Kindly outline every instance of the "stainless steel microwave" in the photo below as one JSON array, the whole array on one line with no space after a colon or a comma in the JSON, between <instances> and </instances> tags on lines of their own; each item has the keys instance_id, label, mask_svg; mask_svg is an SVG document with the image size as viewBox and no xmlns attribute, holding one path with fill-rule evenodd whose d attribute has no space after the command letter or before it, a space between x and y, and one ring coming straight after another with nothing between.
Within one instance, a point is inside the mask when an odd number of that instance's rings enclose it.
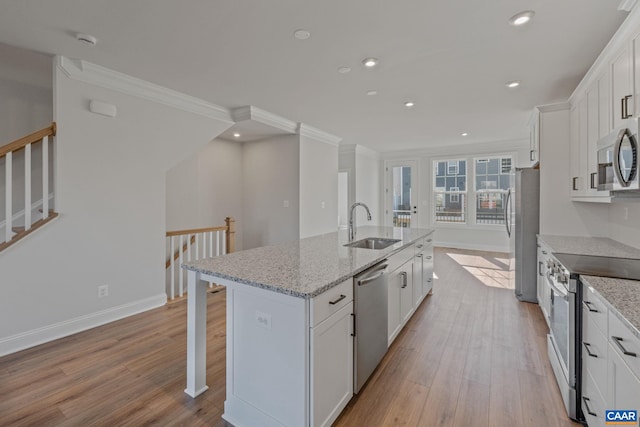
<instances>
[{"instance_id":1,"label":"stainless steel microwave","mask_svg":"<svg viewBox=\"0 0 640 427\"><path fill-rule=\"evenodd\" d=\"M631 120L630 127L621 128L602 138L598 142L598 158L597 189L601 191L619 191L640 190L640 185L638 177L638 119Z\"/></svg>"}]
</instances>

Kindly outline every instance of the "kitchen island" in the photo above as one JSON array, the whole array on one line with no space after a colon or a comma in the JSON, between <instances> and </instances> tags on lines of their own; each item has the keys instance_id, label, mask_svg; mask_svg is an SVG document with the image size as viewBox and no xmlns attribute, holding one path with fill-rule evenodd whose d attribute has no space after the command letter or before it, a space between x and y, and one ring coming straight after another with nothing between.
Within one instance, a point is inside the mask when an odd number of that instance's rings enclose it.
<instances>
[{"instance_id":1,"label":"kitchen island","mask_svg":"<svg viewBox=\"0 0 640 427\"><path fill-rule=\"evenodd\" d=\"M326 425L336 418L353 394L353 276L386 259L402 259L405 264L411 266L418 247L431 242L432 229L416 229L366 226L357 228L357 239L376 237L399 239L397 243L383 249L344 247L348 243L346 230L267 247L263 247L183 264L188 271L187 394L194 397L206 391L206 280L227 286L227 375L224 419L239 427L253 425L276 426ZM413 292L421 299L420 287L416 286Z\"/></svg>"}]
</instances>

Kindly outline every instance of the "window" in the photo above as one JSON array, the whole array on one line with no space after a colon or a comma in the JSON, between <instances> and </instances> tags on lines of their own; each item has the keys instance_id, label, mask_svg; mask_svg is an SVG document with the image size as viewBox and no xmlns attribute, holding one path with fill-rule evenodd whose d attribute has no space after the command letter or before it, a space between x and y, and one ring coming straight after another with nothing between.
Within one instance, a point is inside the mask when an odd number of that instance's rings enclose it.
<instances>
[{"instance_id":1,"label":"window","mask_svg":"<svg viewBox=\"0 0 640 427\"><path fill-rule=\"evenodd\" d=\"M467 180L466 171L466 160L445 160L445 161L434 161L434 197L435 219L435 223L466 223L466 205L465 201Z\"/></svg>"},{"instance_id":2,"label":"window","mask_svg":"<svg viewBox=\"0 0 640 427\"><path fill-rule=\"evenodd\" d=\"M512 173L512 161L510 157L497 157L493 158L476 159L475 164L476 209L475 216L476 224L504 224L504 207L506 200L506 196L510 185Z\"/></svg>"}]
</instances>

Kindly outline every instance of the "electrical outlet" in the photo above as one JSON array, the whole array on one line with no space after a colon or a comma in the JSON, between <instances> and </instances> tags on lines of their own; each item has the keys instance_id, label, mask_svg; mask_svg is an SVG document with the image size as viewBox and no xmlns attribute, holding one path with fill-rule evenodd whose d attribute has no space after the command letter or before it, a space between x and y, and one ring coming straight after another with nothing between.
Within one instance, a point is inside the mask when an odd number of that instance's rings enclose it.
<instances>
[{"instance_id":1,"label":"electrical outlet","mask_svg":"<svg viewBox=\"0 0 640 427\"><path fill-rule=\"evenodd\" d=\"M101 298L106 297L110 294L109 293L108 285L100 285L102 286L98 286L98 297Z\"/></svg>"},{"instance_id":2,"label":"electrical outlet","mask_svg":"<svg viewBox=\"0 0 640 427\"><path fill-rule=\"evenodd\" d=\"M325 207L325 203L323 200L321 203L321 208L324 209Z\"/></svg>"},{"instance_id":3,"label":"electrical outlet","mask_svg":"<svg viewBox=\"0 0 640 427\"><path fill-rule=\"evenodd\" d=\"M269 314L258 311L257 310L255 314L256 318L256 321L257 325L262 327L266 329L271 329L271 315Z\"/></svg>"}]
</instances>

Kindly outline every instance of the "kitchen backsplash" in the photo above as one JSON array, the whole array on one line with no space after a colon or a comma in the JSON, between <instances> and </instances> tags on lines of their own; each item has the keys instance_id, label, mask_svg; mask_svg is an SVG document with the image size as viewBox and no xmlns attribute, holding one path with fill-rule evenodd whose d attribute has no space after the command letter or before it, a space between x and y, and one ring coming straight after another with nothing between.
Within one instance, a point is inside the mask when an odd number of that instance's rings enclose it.
<instances>
[{"instance_id":1,"label":"kitchen backsplash","mask_svg":"<svg viewBox=\"0 0 640 427\"><path fill-rule=\"evenodd\" d=\"M640 198L636 202L614 202L609 207L609 235L612 239L640 249Z\"/></svg>"}]
</instances>

